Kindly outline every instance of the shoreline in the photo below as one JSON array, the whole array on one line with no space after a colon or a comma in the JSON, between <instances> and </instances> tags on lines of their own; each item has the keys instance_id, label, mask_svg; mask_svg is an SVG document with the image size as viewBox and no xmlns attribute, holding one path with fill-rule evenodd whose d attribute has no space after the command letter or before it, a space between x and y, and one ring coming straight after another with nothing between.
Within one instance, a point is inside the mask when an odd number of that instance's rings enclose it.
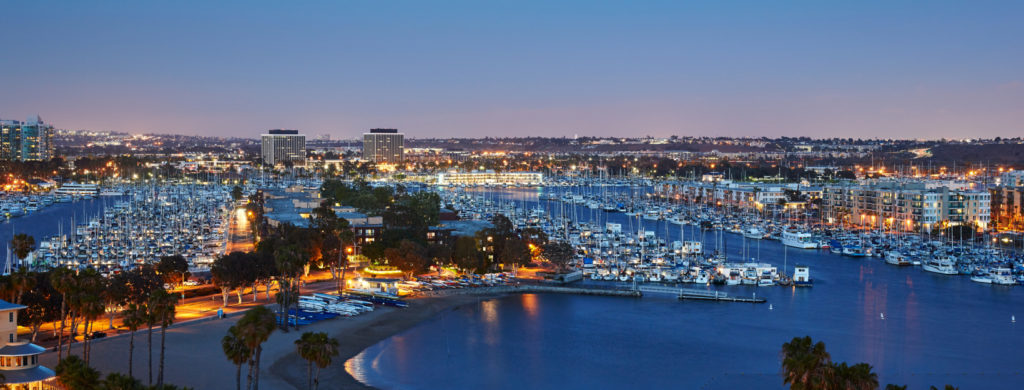
<instances>
[{"instance_id":1,"label":"shoreline","mask_svg":"<svg viewBox=\"0 0 1024 390\"><path fill-rule=\"evenodd\" d=\"M409 299L411 305L406 309L380 308L371 313L338 321L326 321L323 325L333 325L317 331L323 331L339 341L339 354L328 368L322 370L319 379L322 387L338 389L366 390L375 388L357 380L348 372L348 362L368 348L386 339L398 334L442 313L455 308L489 299L501 298L513 294L530 292L529 289L502 289L481 291L465 290L451 290L452 293L438 296ZM306 384L306 363L293 351L278 358L266 368L268 374L296 388L303 388ZM306 326L302 331L309 330L310 326Z\"/></svg>"}]
</instances>

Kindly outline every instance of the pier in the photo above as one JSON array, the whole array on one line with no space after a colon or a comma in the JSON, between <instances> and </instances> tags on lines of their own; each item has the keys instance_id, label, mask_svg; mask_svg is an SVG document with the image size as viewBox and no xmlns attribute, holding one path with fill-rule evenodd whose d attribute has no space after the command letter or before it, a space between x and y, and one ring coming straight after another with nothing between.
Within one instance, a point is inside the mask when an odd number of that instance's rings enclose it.
<instances>
[{"instance_id":1,"label":"pier","mask_svg":"<svg viewBox=\"0 0 1024 390\"><path fill-rule=\"evenodd\" d=\"M655 293L675 295L681 300L699 300L710 301L731 302L754 303L766 303L766 299L753 296L751 298L737 297L731 297L725 292L694 289L666 287L667 286L639 286L636 290L642 293Z\"/></svg>"}]
</instances>

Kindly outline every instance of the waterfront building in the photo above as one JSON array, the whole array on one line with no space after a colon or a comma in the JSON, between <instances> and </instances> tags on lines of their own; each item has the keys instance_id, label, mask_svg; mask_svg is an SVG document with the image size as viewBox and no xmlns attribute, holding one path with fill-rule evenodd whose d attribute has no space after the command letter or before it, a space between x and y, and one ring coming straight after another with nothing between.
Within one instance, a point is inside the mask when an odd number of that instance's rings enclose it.
<instances>
[{"instance_id":1,"label":"waterfront building","mask_svg":"<svg viewBox=\"0 0 1024 390\"><path fill-rule=\"evenodd\" d=\"M991 220L993 227L999 230L1003 230L1024 231L1024 201L1024 186L1001 186L990 189L991 197Z\"/></svg>"},{"instance_id":2,"label":"waterfront building","mask_svg":"<svg viewBox=\"0 0 1024 390\"><path fill-rule=\"evenodd\" d=\"M53 135L54 131L53 126L46 123L37 115L29 118L24 122L13 120L0 120L0 160L29 161L44 161L52 159L54 155Z\"/></svg>"},{"instance_id":3,"label":"waterfront building","mask_svg":"<svg viewBox=\"0 0 1024 390\"><path fill-rule=\"evenodd\" d=\"M377 163L398 163L404 161L404 134L399 133L397 129L371 129L369 133L364 133L363 138L363 159Z\"/></svg>"},{"instance_id":4,"label":"waterfront building","mask_svg":"<svg viewBox=\"0 0 1024 390\"><path fill-rule=\"evenodd\" d=\"M988 191L971 190L969 185L944 185L936 187L936 183L914 182L881 181L877 182L854 183L826 186L823 191L821 206L823 217L831 224L849 224L865 227L891 229L907 231L927 231L948 226L969 225L983 230L989 228L991 197Z\"/></svg>"},{"instance_id":5,"label":"waterfront building","mask_svg":"<svg viewBox=\"0 0 1024 390\"><path fill-rule=\"evenodd\" d=\"M4 388L16 390L42 390L57 389L54 371L44 366L39 365L39 356L47 350L26 340L20 340L17 334L18 324L17 326L18 311L27 307L0 300L0 373L3 377Z\"/></svg>"},{"instance_id":6,"label":"waterfront building","mask_svg":"<svg viewBox=\"0 0 1024 390\"><path fill-rule=\"evenodd\" d=\"M776 205L787 200L787 190L791 193L799 193L807 196L809 200L820 196L820 188L792 185L745 183L738 183L727 180L719 181L703 181L679 182L668 182L655 188L660 195L686 201L714 205L744 208L762 209L766 206Z\"/></svg>"},{"instance_id":7,"label":"waterfront building","mask_svg":"<svg viewBox=\"0 0 1024 390\"><path fill-rule=\"evenodd\" d=\"M275 165L287 162L296 165L304 165L306 157L306 140L305 135L299 134L297 130L286 130L277 129L273 130L269 130L267 134L262 135L262 151L261 155L264 164L271 165Z\"/></svg>"},{"instance_id":8,"label":"waterfront building","mask_svg":"<svg viewBox=\"0 0 1024 390\"><path fill-rule=\"evenodd\" d=\"M1024 170L1011 170L1006 172L1001 173L998 179L998 184L1002 186L1011 187L1020 187L1024 186Z\"/></svg>"},{"instance_id":9,"label":"waterfront building","mask_svg":"<svg viewBox=\"0 0 1024 390\"><path fill-rule=\"evenodd\" d=\"M492 170L484 171L458 172L456 171L437 174L437 185L538 185L543 184L543 174L536 172L496 172Z\"/></svg>"}]
</instances>

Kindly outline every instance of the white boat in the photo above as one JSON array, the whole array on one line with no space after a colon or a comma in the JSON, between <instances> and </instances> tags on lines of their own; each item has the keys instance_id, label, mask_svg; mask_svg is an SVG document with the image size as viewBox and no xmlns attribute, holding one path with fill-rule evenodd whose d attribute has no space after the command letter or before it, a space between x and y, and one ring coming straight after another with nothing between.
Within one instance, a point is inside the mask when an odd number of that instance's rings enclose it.
<instances>
[{"instance_id":1,"label":"white boat","mask_svg":"<svg viewBox=\"0 0 1024 390\"><path fill-rule=\"evenodd\" d=\"M744 237L751 239L755 239L759 240L764 238L765 235L763 231L756 227L752 227L744 230L743 233Z\"/></svg>"},{"instance_id":2,"label":"white boat","mask_svg":"<svg viewBox=\"0 0 1024 390\"><path fill-rule=\"evenodd\" d=\"M96 196L99 192L99 187L95 184L69 182L62 185L55 191L55 194L60 195L94 196Z\"/></svg>"},{"instance_id":3,"label":"white boat","mask_svg":"<svg viewBox=\"0 0 1024 390\"><path fill-rule=\"evenodd\" d=\"M990 272L990 276L994 284L1005 285L1016 285L1016 280L1014 279L1010 268L1004 267L998 267Z\"/></svg>"},{"instance_id":4,"label":"white boat","mask_svg":"<svg viewBox=\"0 0 1024 390\"><path fill-rule=\"evenodd\" d=\"M885 259L888 264L903 266L907 266L912 264L910 260L904 255L900 252L896 251L888 251L885 255Z\"/></svg>"},{"instance_id":5,"label":"white boat","mask_svg":"<svg viewBox=\"0 0 1024 390\"><path fill-rule=\"evenodd\" d=\"M703 271L699 273L694 282L700 284L708 284L710 281L710 275L706 272Z\"/></svg>"},{"instance_id":6,"label":"white boat","mask_svg":"<svg viewBox=\"0 0 1024 390\"><path fill-rule=\"evenodd\" d=\"M941 258L932 258L923 264L923 268L925 271L948 275L954 275L958 274L953 260L947 257Z\"/></svg>"},{"instance_id":7,"label":"white boat","mask_svg":"<svg viewBox=\"0 0 1024 390\"><path fill-rule=\"evenodd\" d=\"M787 246L804 249L813 249L818 247L817 241L814 241L812 235L806 232L802 232L793 227L789 227L782 233L782 243Z\"/></svg>"},{"instance_id":8,"label":"white boat","mask_svg":"<svg viewBox=\"0 0 1024 390\"><path fill-rule=\"evenodd\" d=\"M986 284L992 284L993 280L989 274L985 273L980 273L971 276L970 280L974 282Z\"/></svg>"}]
</instances>

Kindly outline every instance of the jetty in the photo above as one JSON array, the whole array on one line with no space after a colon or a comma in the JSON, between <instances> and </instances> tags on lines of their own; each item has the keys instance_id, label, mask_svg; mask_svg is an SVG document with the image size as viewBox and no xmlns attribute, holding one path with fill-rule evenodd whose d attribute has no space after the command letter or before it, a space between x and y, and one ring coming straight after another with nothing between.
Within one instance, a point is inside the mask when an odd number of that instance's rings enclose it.
<instances>
[{"instance_id":1,"label":"jetty","mask_svg":"<svg viewBox=\"0 0 1024 390\"><path fill-rule=\"evenodd\" d=\"M665 286L654 286L645 285L636 287L638 292L645 293L655 293L676 295L679 300L697 300L727 302L756 303L766 303L766 299L753 296L749 298L728 296L730 294L714 290L705 290L669 287Z\"/></svg>"}]
</instances>

